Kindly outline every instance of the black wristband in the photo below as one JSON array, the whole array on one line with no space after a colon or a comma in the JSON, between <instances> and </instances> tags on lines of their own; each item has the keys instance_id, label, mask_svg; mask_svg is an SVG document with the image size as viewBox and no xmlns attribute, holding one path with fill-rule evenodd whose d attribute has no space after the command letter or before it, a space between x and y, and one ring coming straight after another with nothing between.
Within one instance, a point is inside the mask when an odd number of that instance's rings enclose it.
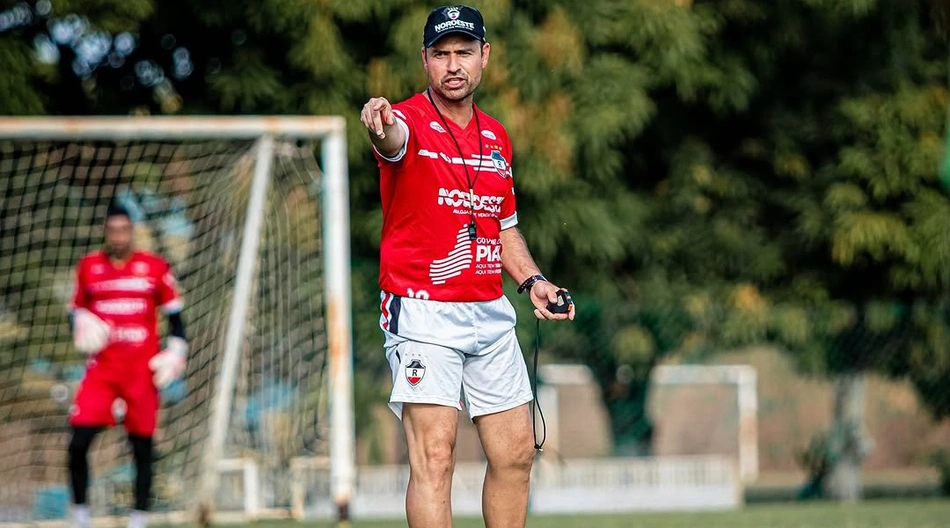
<instances>
[{"instance_id":1,"label":"black wristband","mask_svg":"<svg viewBox=\"0 0 950 528\"><path fill-rule=\"evenodd\" d=\"M531 276L522 283L519 287L517 291L518 295L528 291L529 293L531 289L536 282L543 281L547 282L547 280L544 276L540 274L536 274Z\"/></svg>"}]
</instances>

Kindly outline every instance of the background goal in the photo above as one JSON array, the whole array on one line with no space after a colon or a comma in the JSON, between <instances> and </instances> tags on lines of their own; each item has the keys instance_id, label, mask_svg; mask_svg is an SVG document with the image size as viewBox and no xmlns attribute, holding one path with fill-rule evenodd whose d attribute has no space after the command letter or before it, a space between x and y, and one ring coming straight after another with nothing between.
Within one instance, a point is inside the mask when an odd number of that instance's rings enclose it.
<instances>
[{"instance_id":1,"label":"background goal","mask_svg":"<svg viewBox=\"0 0 950 528\"><path fill-rule=\"evenodd\" d=\"M136 244L165 256L174 266L184 295L191 348L187 377L164 391L156 451L155 511L236 511L251 517L290 507L289 474L294 457L326 457L330 470L328 488L341 515L345 517L354 477L349 275L349 232L345 134L343 118L221 118L119 117L82 119L22 118L0 120L0 395L0 523L62 518L67 512L66 464L67 420L71 399L83 372L84 357L72 350L66 309L77 259L102 245L102 223L106 207L114 201L127 206L137 222ZM91 505L95 516L122 514L131 506L132 461L121 427L99 436L92 454ZM117 400L113 412L121 419L123 402Z\"/></svg>"},{"instance_id":2,"label":"background goal","mask_svg":"<svg viewBox=\"0 0 950 528\"><path fill-rule=\"evenodd\" d=\"M651 373L649 407L656 428L652 448L655 456L727 454L735 458L739 478L744 483L754 482L759 476L758 441L758 411L757 374L753 366L745 365L667 365L656 366Z\"/></svg>"}]
</instances>

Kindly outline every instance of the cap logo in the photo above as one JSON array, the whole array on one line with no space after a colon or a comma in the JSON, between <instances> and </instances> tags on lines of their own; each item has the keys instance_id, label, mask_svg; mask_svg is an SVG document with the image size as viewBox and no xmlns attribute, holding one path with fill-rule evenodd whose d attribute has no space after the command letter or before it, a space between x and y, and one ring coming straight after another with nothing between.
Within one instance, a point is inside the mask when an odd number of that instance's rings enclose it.
<instances>
[{"instance_id":1,"label":"cap logo","mask_svg":"<svg viewBox=\"0 0 950 528\"><path fill-rule=\"evenodd\" d=\"M427 48L432 46L443 35L457 32L464 33L471 37L484 42L486 32L481 14L474 8L461 5L439 7L430 13L423 31L423 43Z\"/></svg>"},{"instance_id":2,"label":"cap logo","mask_svg":"<svg viewBox=\"0 0 950 528\"><path fill-rule=\"evenodd\" d=\"M434 26L434 30L439 33L452 29L461 29L465 30L474 31L476 26L472 23L461 20L448 20L450 21L443 22Z\"/></svg>"}]
</instances>

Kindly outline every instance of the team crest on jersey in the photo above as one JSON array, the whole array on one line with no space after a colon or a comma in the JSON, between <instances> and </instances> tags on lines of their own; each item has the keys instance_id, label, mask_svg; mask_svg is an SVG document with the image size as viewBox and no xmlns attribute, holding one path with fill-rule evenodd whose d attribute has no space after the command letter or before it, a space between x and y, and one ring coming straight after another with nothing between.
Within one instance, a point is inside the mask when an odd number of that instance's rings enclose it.
<instances>
[{"instance_id":1,"label":"team crest on jersey","mask_svg":"<svg viewBox=\"0 0 950 528\"><path fill-rule=\"evenodd\" d=\"M96 275L104 273L104 266L101 264L93 264L90 268L91 273Z\"/></svg>"},{"instance_id":2,"label":"team crest on jersey","mask_svg":"<svg viewBox=\"0 0 950 528\"><path fill-rule=\"evenodd\" d=\"M132 270L133 274L138 275L147 275L149 272L149 267L147 263L141 262L134 262L132 265Z\"/></svg>"},{"instance_id":3,"label":"team crest on jersey","mask_svg":"<svg viewBox=\"0 0 950 528\"><path fill-rule=\"evenodd\" d=\"M495 168L499 175L503 178L508 178L508 165L507 161L503 156L499 150L493 150L490 157Z\"/></svg>"},{"instance_id":4,"label":"team crest on jersey","mask_svg":"<svg viewBox=\"0 0 950 528\"><path fill-rule=\"evenodd\" d=\"M426 368L419 359L413 359L405 368L405 375L407 380L412 387L418 385L425 376Z\"/></svg>"}]
</instances>

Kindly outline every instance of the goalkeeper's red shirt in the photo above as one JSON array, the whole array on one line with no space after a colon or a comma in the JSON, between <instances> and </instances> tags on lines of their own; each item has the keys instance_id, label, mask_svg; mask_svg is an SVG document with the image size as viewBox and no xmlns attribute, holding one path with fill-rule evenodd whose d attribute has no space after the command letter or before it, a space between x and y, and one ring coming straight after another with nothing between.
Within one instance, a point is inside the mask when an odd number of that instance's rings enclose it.
<instances>
[{"instance_id":1,"label":"goalkeeper's red shirt","mask_svg":"<svg viewBox=\"0 0 950 528\"><path fill-rule=\"evenodd\" d=\"M418 94L393 106L397 121L409 134L405 148L390 160L375 152L380 170L380 186L383 216L379 286L382 290L396 295L441 301L463 302L492 300L503 296L500 231L517 225L517 218L511 166L512 148L509 137L503 125L476 107L474 116L464 129L448 119L442 120L426 94ZM475 240L470 240L469 225L474 216Z\"/></svg>"},{"instance_id":2,"label":"goalkeeper's red shirt","mask_svg":"<svg viewBox=\"0 0 950 528\"><path fill-rule=\"evenodd\" d=\"M82 257L77 266L72 308L86 308L112 326L108 346L96 355L96 361L101 365L115 365L120 367L133 363L147 362L160 348L157 310L162 310L165 314L181 311L183 304L174 276L169 264L162 257L143 251L134 251L128 260L121 264L116 264L101 250Z\"/></svg>"}]
</instances>

